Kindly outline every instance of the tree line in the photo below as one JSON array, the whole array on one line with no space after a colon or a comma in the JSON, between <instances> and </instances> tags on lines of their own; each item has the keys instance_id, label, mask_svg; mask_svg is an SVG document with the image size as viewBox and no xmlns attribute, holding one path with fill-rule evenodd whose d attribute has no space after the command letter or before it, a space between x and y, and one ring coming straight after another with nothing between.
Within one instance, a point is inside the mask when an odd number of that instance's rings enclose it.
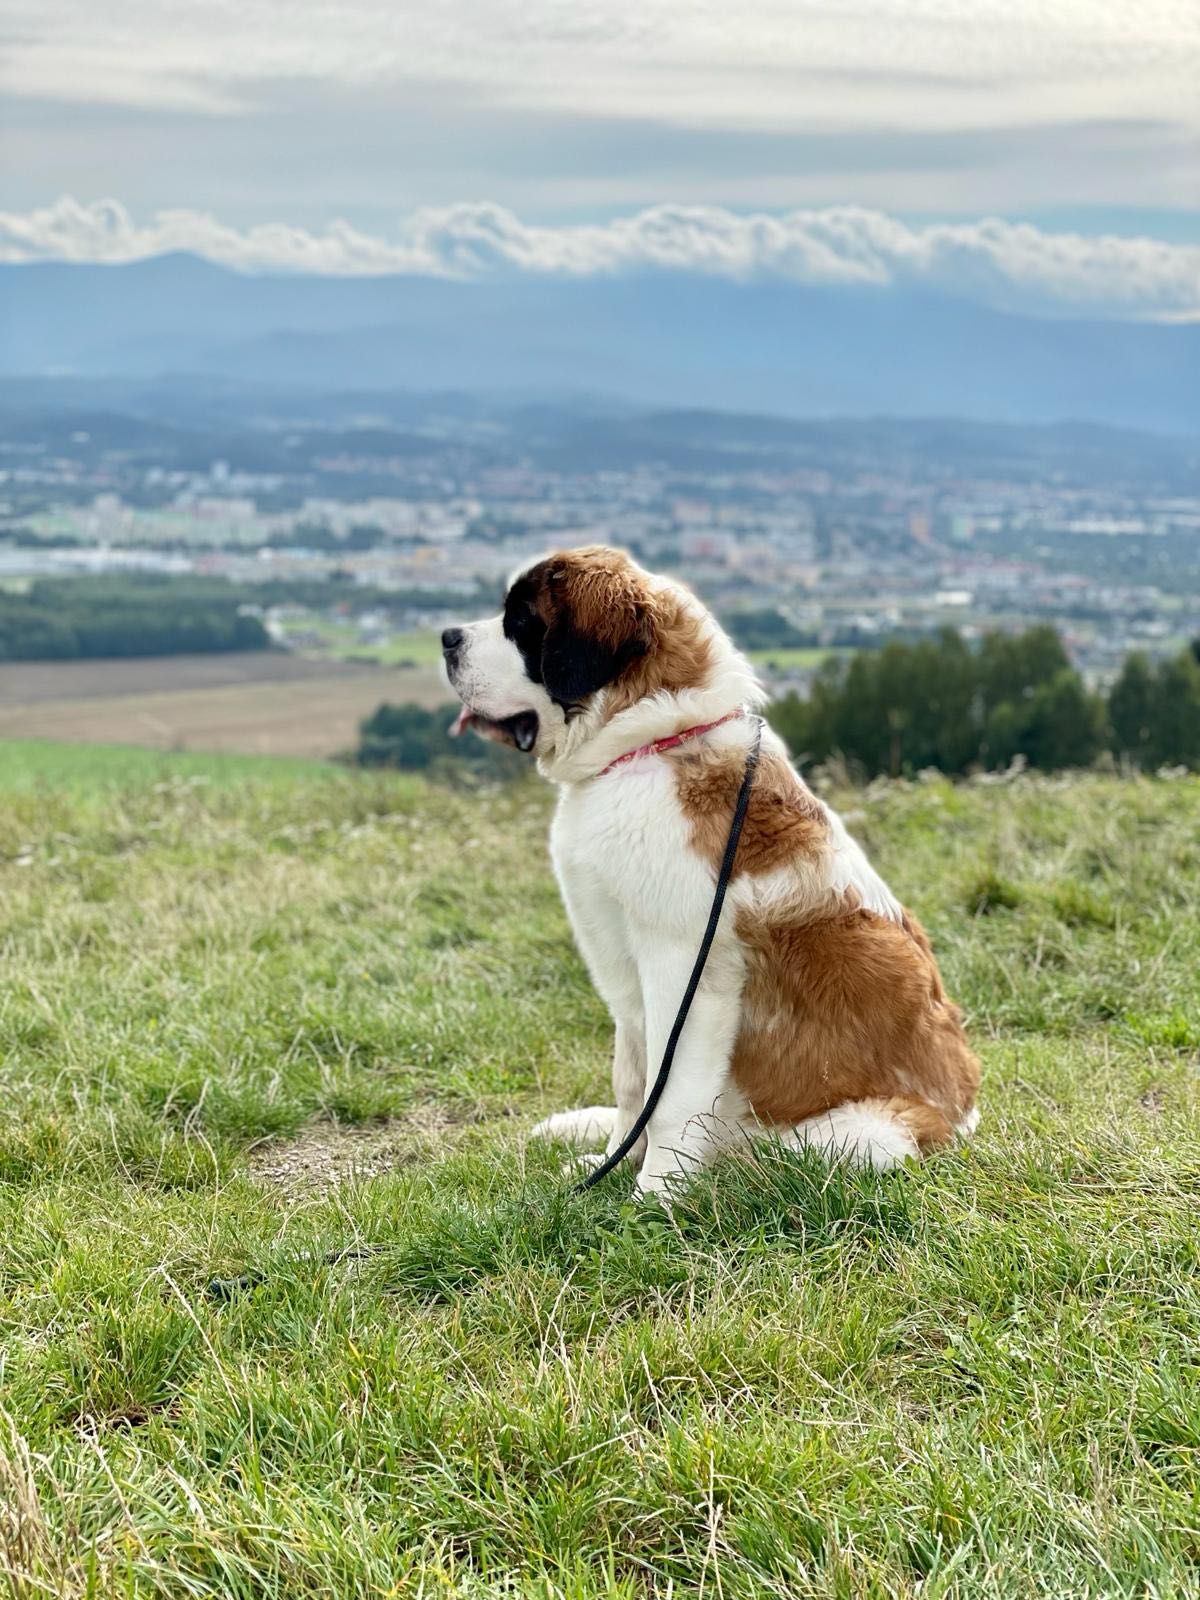
<instances>
[{"instance_id":1,"label":"tree line","mask_svg":"<svg viewBox=\"0 0 1200 1600\"><path fill-rule=\"evenodd\" d=\"M930 766L952 775L1005 768L1018 756L1042 771L1089 766L1106 751L1147 771L1174 764L1200 769L1200 641L1170 659L1154 663L1142 652L1131 653L1107 695L1090 690L1071 664L1061 639L1052 626L1038 625L1016 635L987 634L974 649L952 628L922 641L889 643L880 649L825 660L805 697L791 692L772 704L769 717L798 759L817 763L839 754L867 775L901 776Z\"/></svg>"},{"instance_id":2,"label":"tree line","mask_svg":"<svg viewBox=\"0 0 1200 1600\"><path fill-rule=\"evenodd\" d=\"M271 642L260 618L244 609L238 592L201 581L194 583L93 579L56 579L36 582L24 593L0 593L0 660L72 660L266 649Z\"/></svg>"},{"instance_id":3,"label":"tree line","mask_svg":"<svg viewBox=\"0 0 1200 1600\"><path fill-rule=\"evenodd\" d=\"M767 715L798 761L808 765L839 755L865 776L911 774L931 766L951 775L1008 767L1017 756L1044 771L1090 766L1106 752L1148 771L1175 764L1200 770L1200 643L1158 664L1139 652L1131 653L1107 695L1090 691L1072 666L1058 633L1050 626L1036 626L1016 635L988 634L974 649L953 629L916 642L898 641L848 657L829 658L817 672L807 696L786 695L772 703ZM451 741L446 734L458 708L450 704L432 712L413 705L384 705L361 724L356 763L441 774L468 767L494 778L511 778L528 770L527 758L472 736Z\"/></svg>"},{"instance_id":4,"label":"tree line","mask_svg":"<svg viewBox=\"0 0 1200 1600\"><path fill-rule=\"evenodd\" d=\"M414 610L449 610L470 613L496 598L490 587L479 584L472 590L384 590L356 584L350 574L330 580L294 577L239 584L215 577L147 572L40 579L20 593L0 591L0 660L24 661L167 655L267 648L272 643L258 613L271 605L293 604L319 610L348 603L354 610L383 609L398 617Z\"/></svg>"}]
</instances>

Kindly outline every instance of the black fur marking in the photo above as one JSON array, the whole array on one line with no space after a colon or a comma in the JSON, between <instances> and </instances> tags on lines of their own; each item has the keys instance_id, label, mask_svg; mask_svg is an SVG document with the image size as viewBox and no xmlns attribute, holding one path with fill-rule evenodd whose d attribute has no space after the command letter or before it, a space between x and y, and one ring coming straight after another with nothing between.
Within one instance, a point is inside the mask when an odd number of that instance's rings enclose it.
<instances>
[{"instance_id":1,"label":"black fur marking","mask_svg":"<svg viewBox=\"0 0 1200 1600\"><path fill-rule=\"evenodd\" d=\"M537 605L545 588L553 584L554 572L549 563L541 563L515 581L505 600L503 631L520 652L530 681L541 684L569 718L586 699L617 678L630 663L647 652L645 640L633 637L614 649L575 627L562 597L555 596L552 622L548 628Z\"/></svg>"},{"instance_id":2,"label":"black fur marking","mask_svg":"<svg viewBox=\"0 0 1200 1600\"><path fill-rule=\"evenodd\" d=\"M577 630L564 617L548 630L543 648L541 669L545 687L554 700L565 707L577 705L617 678L630 662L645 653L645 643L639 640L631 640L614 649Z\"/></svg>"},{"instance_id":3,"label":"black fur marking","mask_svg":"<svg viewBox=\"0 0 1200 1600\"><path fill-rule=\"evenodd\" d=\"M540 585L534 575L543 572L540 566L516 581L506 597L503 618L504 635L515 644L523 660L527 677L533 682L539 684L543 682L541 664L542 650L546 635L546 625L538 613L535 604Z\"/></svg>"}]
</instances>

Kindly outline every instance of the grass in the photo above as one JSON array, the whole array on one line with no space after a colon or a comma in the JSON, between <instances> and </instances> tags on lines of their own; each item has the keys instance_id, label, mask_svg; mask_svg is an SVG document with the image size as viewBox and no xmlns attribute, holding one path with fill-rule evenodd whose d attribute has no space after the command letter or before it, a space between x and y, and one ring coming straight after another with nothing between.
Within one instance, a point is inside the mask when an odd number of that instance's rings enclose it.
<instances>
[{"instance_id":1,"label":"grass","mask_svg":"<svg viewBox=\"0 0 1200 1600\"><path fill-rule=\"evenodd\" d=\"M283 624L284 635L306 632L316 633L320 639L320 651L338 659L370 660L385 666L440 667L442 660L440 639L435 631L418 630L390 635L385 643L369 643L361 640L357 625L308 614L302 618Z\"/></svg>"},{"instance_id":2,"label":"grass","mask_svg":"<svg viewBox=\"0 0 1200 1600\"><path fill-rule=\"evenodd\" d=\"M606 1095L607 1022L571 945L544 857L549 797L540 787L454 793L400 778L223 760L199 783L196 758L22 748L0 752L0 1054L0 1567L14 1596L646 1596L1193 1596L1200 1581L1200 1028L1198 1024L1200 783L1092 778L962 788L882 785L843 799L856 830L928 925L985 1060L984 1121L973 1145L889 1178L849 1175L766 1147L699 1179L668 1218L630 1205L619 1181L581 1199L565 1195L554 1152L522 1144L534 1114ZM283 1190L254 1177L256 1153L330 1124L389 1126L401 1158L385 1176ZM224 1305L205 1297L209 1277L266 1266L264 1285ZM358 1239L385 1247L365 1261L324 1268L304 1257Z\"/></svg>"},{"instance_id":3,"label":"grass","mask_svg":"<svg viewBox=\"0 0 1200 1600\"><path fill-rule=\"evenodd\" d=\"M0 798L48 790L57 795L65 789L87 794L160 781L191 779L221 785L252 778L256 786L291 783L302 777L328 777L331 769L322 762L281 757L267 761L250 755L180 752L167 753L129 745L77 745L47 740L0 740Z\"/></svg>"},{"instance_id":4,"label":"grass","mask_svg":"<svg viewBox=\"0 0 1200 1600\"><path fill-rule=\"evenodd\" d=\"M841 649L824 647L783 647L747 651L751 661L778 671L794 670L816 670L830 655L841 655L847 653Z\"/></svg>"}]
</instances>

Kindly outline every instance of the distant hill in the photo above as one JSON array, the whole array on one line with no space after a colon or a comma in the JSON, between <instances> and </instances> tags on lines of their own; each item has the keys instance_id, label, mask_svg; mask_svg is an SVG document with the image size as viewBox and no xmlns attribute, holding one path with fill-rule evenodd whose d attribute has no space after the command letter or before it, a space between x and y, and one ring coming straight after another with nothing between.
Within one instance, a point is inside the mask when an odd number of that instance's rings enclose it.
<instances>
[{"instance_id":1,"label":"distant hill","mask_svg":"<svg viewBox=\"0 0 1200 1600\"><path fill-rule=\"evenodd\" d=\"M186 255L171 255L121 266L37 264L0 266L0 373L140 377L186 371L239 381L314 388L604 391L643 405L770 411L793 418L842 415L941 416L1026 423L1068 418L1174 432L1200 429L1200 326L1040 319L995 311L928 291L821 288L662 274L569 280L508 276L468 282L416 277L338 278L242 275Z\"/></svg>"},{"instance_id":2,"label":"distant hill","mask_svg":"<svg viewBox=\"0 0 1200 1600\"><path fill-rule=\"evenodd\" d=\"M879 416L804 418L690 408L654 408L563 390L538 393L344 389L246 381L197 372L150 377L0 377L0 436L7 445L40 449L97 466L114 450L130 463L176 470L206 470L215 459L251 472L313 473L313 457L348 452L357 458L419 456L443 462L449 470L529 462L555 472L627 471L651 461L682 472L818 470L855 473L868 461L880 472L950 481L965 477L1074 485L1163 494L1195 495L1200 484L1200 438L1076 421L1048 424L984 422L964 418Z\"/></svg>"}]
</instances>

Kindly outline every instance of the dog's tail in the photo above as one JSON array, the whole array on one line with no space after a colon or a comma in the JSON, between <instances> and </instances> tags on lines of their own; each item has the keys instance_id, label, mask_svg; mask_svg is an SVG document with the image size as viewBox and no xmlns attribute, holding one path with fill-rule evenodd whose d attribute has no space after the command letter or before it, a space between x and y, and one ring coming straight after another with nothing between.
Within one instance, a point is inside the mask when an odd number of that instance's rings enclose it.
<instances>
[{"instance_id":1,"label":"dog's tail","mask_svg":"<svg viewBox=\"0 0 1200 1600\"><path fill-rule=\"evenodd\" d=\"M555 1114L538 1123L531 1131L530 1137L579 1145L590 1145L607 1141L615 1125L617 1112L615 1107L592 1106Z\"/></svg>"}]
</instances>

